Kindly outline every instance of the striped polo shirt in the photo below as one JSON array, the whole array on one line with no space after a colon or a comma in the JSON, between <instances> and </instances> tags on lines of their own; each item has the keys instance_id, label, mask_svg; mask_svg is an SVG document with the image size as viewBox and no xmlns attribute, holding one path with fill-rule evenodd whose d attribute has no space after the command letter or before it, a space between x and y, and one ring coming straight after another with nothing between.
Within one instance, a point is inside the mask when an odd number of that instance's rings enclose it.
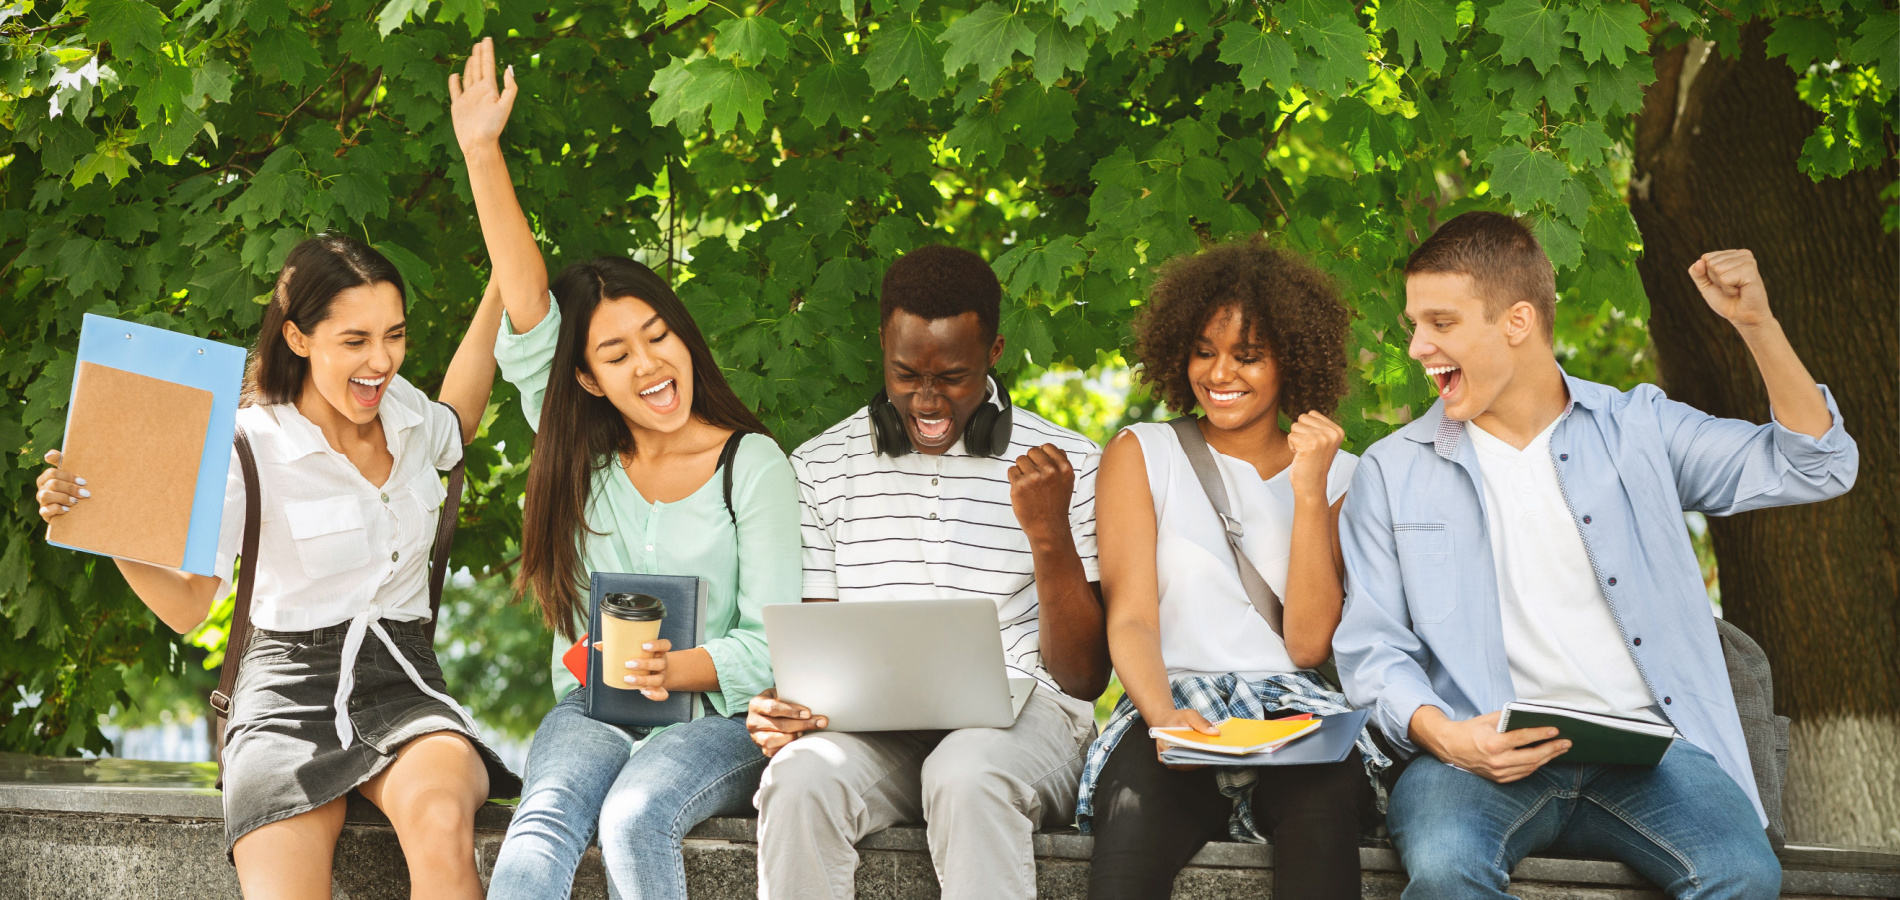
<instances>
[{"instance_id":1,"label":"striped polo shirt","mask_svg":"<svg viewBox=\"0 0 1900 900\"><path fill-rule=\"evenodd\" d=\"M846 601L987 598L996 604L1007 666L1060 690L1040 663L1038 608L1032 552L1012 508L1007 472L1017 458L1036 445L1051 444L1067 454L1076 474L1069 514L1075 545L1089 581L1100 581L1096 547L1095 482L1101 452L1091 440L1016 407L1008 453L994 458L968 454L961 439L941 456L916 453L895 457L875 453L867 407L805 443L790 457L801 492L804 597Z\"/></svg>"}]
</instances>

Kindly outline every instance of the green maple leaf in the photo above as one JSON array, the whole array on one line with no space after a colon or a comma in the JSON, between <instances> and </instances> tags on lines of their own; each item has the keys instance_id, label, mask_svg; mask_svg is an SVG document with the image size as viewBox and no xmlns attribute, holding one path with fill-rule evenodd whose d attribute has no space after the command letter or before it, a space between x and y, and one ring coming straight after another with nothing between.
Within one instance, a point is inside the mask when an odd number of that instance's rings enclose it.
<instances>
[{"instance_id":1,"label":"green maple leaf","mask_svg":"<svg viewBox=\"0 0 1900 900\"><path fill-rule=\"evenodd\" d=\"M377 15L377 23L380 36L386 38L392 33L404 26L413 14L419 21L431 0L390 0Z\"/></svg>"},{"instance_id":2,"label":"green maple leaf","mask_svg":"<svg viewBox=\"0 0 1900 900\"><path fill-rule=\"evenodd\" d=\"M1004 280L1013 296L1026 298L1032 290L1040 289L1045 296L1054 297L1059 290L1069 268L1082 262L1088 254L1077 245L1077 239L1066 234L1052 237L1041 245L1031 246L1020 245L998 259L993 267L998 273L999 280Z\"/></svg>"},{"instance_id":3,"label":"green maple leaf","mask_svg":"<svg viewBox=\"0 0 1900 900\"><path fill-rule=\"evenodd\" d=\"M1556 63L1559 51L1569 43L1562 19L1557 11L1547 8L1538 0L1505 0L1488 11L1484 21L1484 29L1503 38L1499 51L1501 61L1507 65L1528 58L1541 74Z\"/></svg>"},{"instance_id":4,"label":"green maple leaf","mask_svg":"<svg viewBox=\"0 0 1900 900\"><path fill-rule=\"evenodd\" d=\"M1021 15L1000 4L988 2L945 28L941 38L946 47L944 54L944 70L947 76L953 76L972 63L977 66L979 79L983 82L993 81L997 74L1012 63L1014 55L1019 52L1026 57L1033 57L1036 47L1036 35Z\"/></svg>"},{"instance_id":5,"label":"green maple leaf","mask_svg":"<svg viewBox=\"0 0 1900 900\"><path fill-rule=\"evenodd\" d=\"M1587 90L1587 105L1597 116L1608 118L1616 109L1631 115L1641 112L1645 88L1654 78L1654 68L1648 65L1634 65L1618 67L1600 61L1589 66L1585 73L1584 84Z\"/></svg>"},{"instance_id":6,"label":"green maple leaf","mask_svg":"<svg viewBox=\"0 0 1900 900\"><path fill-rule=\"evenodd\" d=\"M688 64L686 68L693 78L685 87L683 105L707 109L709 121L717 133L729 133L741 119L755 131L765 124L764 103L773 95L770 83L757 70L737 66L728 60L701 59Z\"/></svg>"},{"instance_id":7,"label":"green maple leaf","mask_svg":"<svg viewBox=\"0 0 1900 900\"><path fill-rule=\"evenodd\" d=\"M803 117L815 126L822 127L834 116L846 127L859 125L871 96L871 85L868 75L853 57L847 57L845 62L821 63L812 67L798 82L796 94L803 102Z\"/></svg>"},{"instance_id":8,"label":"green maple leaf","mask_svg":"<svg viewBox=\"0 0 1900 900\"><path fill-rule=\"evenodd\" d=\"M1900 85L1900 11L1889 8L1871 11L1857 29L1857 39L1849 49L1850 62L1874 67L1881 82L1891 91L1893 86Z\"/></svg>"},{"instance_id":9,"label":"green maple leaf","mask_svg":"<svg viewBox=\"0 0 1900 900\"><path fill-rule=\"evenodd\" d=\"M371 245L395 265L410 290L425 295L433 291L435 287L434 273L430 267L416 254L405 247L392 241L379 241Z\"/></svg>"},{"instance_id":10,"label":"green maple leaf","mask_svg":"<svg viewBox=\"0 0 1900 900\"><path fill-rule=\"evenodd\" d=\"M1120 19L1133 17L1139 8L1139 0L1068 0L1062 5L1068 8L1064 18L1065 23L1072 27L1080 25L1085 19L1094 21L1097 26L1104 31L1112 30Z\"/></svg>"},{"instance_id":11,"label":"green maple leaf","mask_svg":"<svg viewBox=\"0 0 1900 900\"><path fill-rule=\"evenodd\" d=\"M1528 210L1537 202L1552 203L1557 200L1568 173L1563 163L1550 153L1537 151L1518 143L1509 143L1492 150L1483 160L1491 168L1490 183L1492 192L1509 197L1513 205L1520 210Z\"/></svg>"},{"instance_id":12,"label":"green maple leaf","mask_svg":"<svg viewBox=\"0 0 1900 900\"><path fill-rule=\"evenodd\" d=\"M1020 365L1026 352L1032 362L1047 363L1055 353L1055 344L1048 311L1039 305L1009 304L1003 313L1000 330L1004 336L1006 349L997 366L1000 371L1008 371Z\"/></svg>"},{"instance_id":13,"label":"green maple leaf","mask_svg":"<svg viewBox=\"0 0 1900 900\"><path fill-rule=\"evenodd\" d=\"M1578 162L1592 166L1600 164L1604 153L1613 147L1613 143L1600 122L1567 122L1559 130L1556 138L1559 145L1576 158Z\"/></svg>"},{"instance_id":14,"label":"green maple leaf","mask_svg":"<svg viewBox=\"0 0 1900 900\"><path fill-rule=\"evenodd\" d=\"M442 0L442 4L437 12L435 21L444 25L458 18L463 20L471 36L478 37L482 35L485 23L486 11L483 0Z\"/></svg>"},{"instance_id":15,"label":"green maple leaf","mask_svg":"<svg viewBox=\"0 0 1900 900\"><path fill-rule=\"evenodd\" d=\"M190 302L214 316L244 317L247 307L256 308L248 301L258 294L257 283L236 253L220 245L207 250L201 262L196 266L188 282Z\"/></svg>"},{"instance_id":16,"label":"green maple leaf","mask_svg":"<svg viewBox=\"0 0 1900 900\"><path fill-rule=\"evenodd\" d=\"M921 99L935 97L942 89L946 80L942 49L933 30L927 24L914 20L890 24L879 30L871 40L864 66L876 91L886 91L899 80L907 80L912 94Z\"/></svg>"},{"instance_id":17,"label":"green maple leaf","mask_svg":"<svg viewBox=\"0 0 1900 900\"><path fill-rule=\"evenodd\" d=\"M1066 90L1045 88L1029 84L1021 84L1009 91L1003 99L1002 123L1018 130L1019 143L1032 149L1039 148L1051 137L1061 144L1073 138L1077 127L1074 116L1078 108L1077 100Z\"/></svg>"},{"instance_id":18,"label":"green maple leaf","mask_svg":"<svg viewBox=\"0 0 1900 900\"><path fill-rule=\"evenodd\" d=\"M205 127L206 121L190 109L184 109L177 112L169 122L159 130L158 139L151 144L154 161L174 161L182 158L194 142L197 136Z\"/></svg>"},{"instance_id":19,"label":"green maple leaf","mask_svg":"<svg viewBox=\"0 0 1900 900\"><path fill-rule=\"evenodd\" d=\"M1083 32L1065 25L1051 17L1043 17L1035 25L1036 42L1033 55L1035 78L1047 88L1071 71L1081 73L1086 65L1089 50L1087 37Z\"/></svg>"},{"instance_id":20,"label":"green maple leaf","mask_svg":"<svg viewBox=\"0 0 1900 900\"><path fill-rule=\"evenodd\" d=\"M959 151L959 158L967 164L985 156L995 159L1001 159L1007 139L1007 125L991 105L984 104L963 115L945 136L945 144Z\"/></svg>"},{"instance_id":21,"label":"green maple leaf","mask_svg":"<svg viewBox=\"0 0 1900 900\"><path fill-rule=\"evenodd\" d=\"M1576 178L1566 178L1556 200L1552 204L1558 213L1575 225L1581 226L1588 221L1591 200L1588 189Z\"/></svg>"},{"instance_id":22,"label":"green maple leaf","mask_svg":"<svg viewBox=\"0 0 1900 900\"><path fill-rule=\"evenodd\" d=\"M330 185L330 191L352 221L361 222L371 218L379 218L387 214L389 201L389 188L386 182L378 180L372 173L354 167L347 170Z\"/></svg>"},{"instance_id":23,"label":"green maple leaf","mask_svg":"<svg viewBox=\"0 0 1900 900\"><path fill-rule=\"evenodd\" d=\"M667 66L654 74L647 89L657 95L649 110L650 121L657 127L672 121L682 133L697 132L704 120L704 104L692 105L687 102L687 89L695 78L684 59L672 58Z\"/></svg>"},{"instance_id":24,"label":"green maple leaf","mask_svg":"<svg viewBox=\"0 0 1900 900\"><path fill-rule=\"evenodd\" d=\"M1785 56L1790 67L1797 73L1805 72L1814 62L1829 63L1836 58L1839 36L1832 25L1823 20L1802 16L1786 15L1775 20L1772 32L1764 43L1768 57Z\"/></svg>"},{"instance_id":25,"label":"green maple leaf","mask_svg":"<svg viewBox=\"0 0 1900 900\"><path fill-rule=\"evenodd\" d=\"M1607 0L1572 9L1568 15L1569 30L1578 34L1578 48L1586 61L1604 60L1614 66L1623 66L1630 50L1640 55L1648 51L1649 37L1642 25L1646 17L1643 8L1630 0Z\"/></svg>"},{"instance_id":26,"label":"green maple leaf","mask_svg":"<svg viewBox=\"0 0 1900 900\"><path fill-rule=\"evenodd\" d=\"M1579 230L1560 219L1540 211L1527 217L1529 227L1556 268L1562 271L1573 268L1582 260L1582 242Z\"/></svg>"},{"instance_id":27,"label":"green maple leaf","mask_svg":"<svg viewBox=\"0 0 1900 900\"><path fill-rule=\"evenodd\" d=\"M785 57L789 48L783 28L777 21L755 15L729 19L718 26L715 47L721 56L736 56L753 65L758 65L773 56Z\"/></svg>"},{"instance_id":28,"label":"green maple leaf","mask_svg":"<svg viewBox=\"0 0 1900 900\"><path fill-rule=\"evenodd\" d=\"M250 57L263 81L280 80L295 88L300 87L313 69L321 70L325 62L307 34L298 29L286 28L273 29L257 36Z\"/></svg>"},{"instance_id":29,"label":"green maple leaf","mask_svg":"<svg viewBox=\"0 0 1900 900\"><path fill-rule=\"evenodd\" d=\"M1295 31L1301 39L1316 55L1301 58L1301 71L1307 86L1336 96L1345 94L1348 81L1358 83L1366 80L1368 68L1366 32L1351 16L1335 13L1313 23L1302 22Z\"/></svg>"},{"instance_id":30,"label":"green maple leaf","mask_svg":"<svg viewBox=\"0 0 1900 900\"><path fill-rule=\"evenodd\" d=\"M192 72L190 104L194 109L202 109L204 103L198 98L205 98L214 103L226 103L230 100L235 70L230 64L221 60L209 59Z\"/></svg>"},{"instance_id":31,"label":"green maple leaf","mask_svg":"<svg viewBox=\"0 0 1900 900\"><path fill-rule=\"evenodd\" d=\"M1439 0L1389 0L1379 6L1378 24L1381 29L1395 30L1401 62L1409 64L1415 48L1423 68L1435 71L1441 70L1446 58L1446 44L1456 36L1458 30L1455 4Z\"/></svg>"},{"instance_id":32,"label":"green maple leaf","mask_svg":"<svg viewBox=\"0 0 1900 900\"><path fill-rule=\"evenodd\" d=\"M163 26L168 20L164 13L155 7L140 0L93 0L86 8L87 16L86 35L96 42L111 44L116 55L130 55L135 47L156 52L163 42Z\"/></svg>"},{"instance_id":33,"label":"green maple leaf","mask_svg":"<svg viewBox=\"0 0 1900 900\"><path fill-rule=\"evenodd\" d=\"M1219 61L1240 66L1240 81L1249 91L1267 84L1282 88L1292 85L1297 60L1294 50L1282 35L1237 21L1221 28Z\"/></svg>"},{"instance_id":34,"label":"green maple leaf","mask_svg":"<svg viewBox=\"0 0 1900 900\"><path fill-rule=\"evenodd\" d=\"M55 257L54 271L65 278L67 289L75 296L86 294L96 287L108 293L117 289L123 278L126 262L124 253L114 242L97 240L81 235L73 235L65 239Z\"/></svg>"}]
</instances>

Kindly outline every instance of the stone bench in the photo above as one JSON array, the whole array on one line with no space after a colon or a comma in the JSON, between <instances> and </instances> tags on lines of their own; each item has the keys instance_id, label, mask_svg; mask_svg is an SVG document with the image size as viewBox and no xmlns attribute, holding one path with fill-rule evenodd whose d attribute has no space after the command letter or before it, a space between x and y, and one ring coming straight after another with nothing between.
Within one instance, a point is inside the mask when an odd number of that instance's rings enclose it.
<instances>
[{"instance_id":1,"label":"stone bench","mask_svg":"<svg viewBox=\"0 0 1900 900\"><path fill-rule=\"evenodd\" d=\"M210 786L210 766L114 760L48 760L0 754L0 900L99 900L202 900L239 897L235 873L224 858L220 797ZM1900 897L1900 851L1792 846L1783 855L1785 897ZM353 795L337 855L334 896L354 900L399 900L408 896L406 872L393 831L375 807ZM756 897L755 822L746 818L718 818L702 824L684 841L690 894L705 900L737 900ZM1630 900L1662 896L1627 866L1605 861L1538 857L1525 860L1514 873L1513 892L1526 900ZM921 827L895 827L865 838L857 878L860 897L899 900L935 898L938 894ZM1266 898L1271 875L1272 847L1216 842L1205 847L1176 880L1174 896L1183 900ZM1035 835L1040 897L1083 899L1092 841L1074 832ZM1371 845L1360 849L1366 898L1396 898L1406 881L1393 850ZM513 810L491 802L477 815L477 859L485 877L494 860ZM591 850L581 867L572 896L591 900L607 896L597 850Z\"/></svg>"}]
</instances>

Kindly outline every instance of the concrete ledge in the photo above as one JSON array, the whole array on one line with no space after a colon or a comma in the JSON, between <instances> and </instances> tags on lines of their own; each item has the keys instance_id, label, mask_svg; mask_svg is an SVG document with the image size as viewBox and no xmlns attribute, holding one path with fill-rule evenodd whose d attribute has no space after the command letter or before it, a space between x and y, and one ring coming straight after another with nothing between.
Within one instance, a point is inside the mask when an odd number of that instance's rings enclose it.
<instances>
[{"instance_id":1,"label":"concrete ledge","mask_svg":"<svg viewBox=\"0 0 1900 900\"><path fill-rule=\"evenodd\" d=\"M0 900L96 900L101 897L153 900L239 898L235 874L224 857L220 799L208 768L121 761L33 761L0 755ZM1783 856L1785 897L1900 897L1900 851L1792 846ZM407 897L407 875L393 831L379 811L354 795L337 855L335 897L355 900ZM697 899L722 900L756 897L756 832L752 818L719 818L702 823L684 841L690 894ZM1525 900L1629 900L1662 896L1626 865L1604 861L1541 857L1525 860L1513 874L1513 892ZM857 880L860 897L926 900L939 895L922 828L905 826L880 831L863 840ZM1176 880L1174 896L1183 900L1222 900L1269 896L1272 847L1218 842L1205 847ZM1092 840L1072 832L1035 835L1040 897L1084 899ZM1397 898L1406 881L1394 852L1386 847L1361 847L1365 898ZM486 879L513 810L491 802L477 815L477 858ZM573 891L574 898L604 898L607 890L597 848L585 857Z\"/></svg>"}]
</instances>

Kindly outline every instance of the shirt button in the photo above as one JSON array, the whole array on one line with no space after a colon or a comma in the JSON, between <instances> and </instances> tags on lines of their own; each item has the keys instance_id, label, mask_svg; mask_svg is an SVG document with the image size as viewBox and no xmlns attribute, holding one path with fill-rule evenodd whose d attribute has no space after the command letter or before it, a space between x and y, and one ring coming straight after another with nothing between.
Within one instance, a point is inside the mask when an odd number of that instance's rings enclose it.
<instances>
[{"instance_id":1,"label":"shirt button","mask_svg":"<svg viewBox=\"0 0 1900 900\"><path fill-rule=\"evenodd\" d=\"M1663 702L1667 705L1671 705L1673 701L1671 697L1665 697Z\"/></svg>"},{"instance_id":2,"label":"shirt button","mask_svg":"<svg viewBox=\"0 0 1900 900\"><path fill-rule=\"evenodd\" d=\"M390 558L392 562L399 560L399 551L392 551Z\"/></svg>"},{"instance_id":3,"label":"shirt button","mask_svg":"<svg viewBox=\"0 0 1900 900\"><path fill-rule=\"evenodd\" d=\"M1585 515L1582 520L1585 525L1592 523L1592 517L1588 515Z\"/></svg>"},{"instance_id":4,"label":"shirt button","mask_svg":"<svg viewBox=\"0 0 1900 900\"><path fill-rule=\"evenodd\" d=\"M930 482L932 485L936 485L940 482L938 477L933 477Z\"/></svg>"},{"instance_id":5,"label":"shirt button","mask_svg":"<svg viewBox=\"0 0 1900 900\"><path fill-rule=\"evenodd\" d=\"M1566 453L1564 454L1560 454L1559 457L1560 461L1568 461L1568 454Z\"/></svg>"},{"instance_id":6,"label":"shirt button","mask_svg":"<svg viewBox=\"0 0 1900 900\"><path fill-rule=\"evenodd\" d=\"M1612 577L1608 579L1608 584L1611 586L1615 586L1618 581L1616 577Z\"/></svg>"},{"instance_id":7,"label":"shirt button","mask_svg":"<svg viewBox=\"0 0 1900 900\"><path fill-rule=\"evenodd\" d=\"M1642 643L1642 639L1639 637L1633 640L1633 645L1640 646Z\"/></svg>"},{"instance_id":8,"label":"shirt button","mask_svg":"<svg viewBox=\"0 0 1900 900\"><path fill-rule=\"evenodd\" d=\"M934 512L929 515L929 519L935 520L939 518L937 513Z\"/></svg>"},{"instance_id":9,"label":"shirt button","mask_svg":"<svg viewBox=\"0 0 1900 900\"><path fill-rule=\"evenodd\" d=\"M644 549L648 552L652 552L654 549L654 545L646 545Z\"/></svg>"},{"instance_id":10,"label":"shirt button","mask_svg":"<svg viewBox=\"0 0 1900 900\"><path fill-rule=\"evenodd\" d=\"M389 503L389 495L385 492L380 494L381 502L385 503Z\"/></svg>"}]
</instances>

